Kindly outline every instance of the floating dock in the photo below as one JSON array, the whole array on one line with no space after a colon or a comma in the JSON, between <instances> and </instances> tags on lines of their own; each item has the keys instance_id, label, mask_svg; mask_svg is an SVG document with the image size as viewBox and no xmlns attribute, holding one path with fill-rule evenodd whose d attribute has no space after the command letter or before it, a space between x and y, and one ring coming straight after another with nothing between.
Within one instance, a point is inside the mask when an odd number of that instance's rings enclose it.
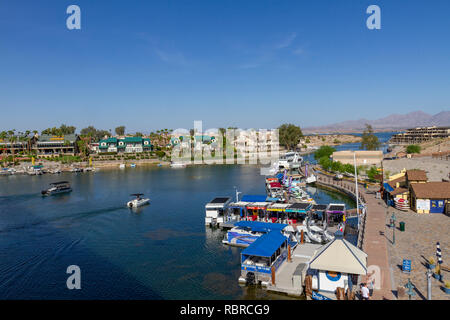
<instances>
[{"instance_id":1,"label":"floating dock","mask_svg":"<svg viewBox=\"0 0 450 320\"><path fill-rule=\"evenodd\" d=\"M287 261L284 262L277 271L275 275L275 283L268 283L266 289L269 291L287 294L293 296L301 296L303 292L304 283L309 264L316 251L323 246L319 244L303 243L305 244L299 244L293 251L291 255L291 262Z\"/></svg>"}]
</instances>

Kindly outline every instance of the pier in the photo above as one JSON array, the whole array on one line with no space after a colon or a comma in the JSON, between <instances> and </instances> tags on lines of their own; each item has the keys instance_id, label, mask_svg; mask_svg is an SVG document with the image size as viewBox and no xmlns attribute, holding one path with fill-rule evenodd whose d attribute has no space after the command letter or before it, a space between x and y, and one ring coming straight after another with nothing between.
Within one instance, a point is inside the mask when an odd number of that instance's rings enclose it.
<instances>
[{"instance_id":1,"label":"pier","mask_svg":"<svg viewBox=\"0 0 450 320\"><path fill-rule=\"evenodd\" d=\"M276 271L274 279L274 283L269 283L266 289L270 291L287 294L293 296L301 296L308 267L308 265L311 259L317 251L323 245L306 243L304 244L300 244L291 252L291 261L287 261Z\"/></svg>"}]
</instances>

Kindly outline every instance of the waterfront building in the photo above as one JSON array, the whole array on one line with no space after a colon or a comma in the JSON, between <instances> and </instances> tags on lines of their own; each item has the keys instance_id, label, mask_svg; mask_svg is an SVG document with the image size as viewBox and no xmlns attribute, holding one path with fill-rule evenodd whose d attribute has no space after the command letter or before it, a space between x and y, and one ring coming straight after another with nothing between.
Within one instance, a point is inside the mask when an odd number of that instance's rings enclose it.
<instances>
[{"instance_id":1,"label":"waterfront building","mask_svg":"<svg viewBox=\"0 0 450 320\"><path fill-rule=\"evenodd\" d=\"M417 183L411 184L411 203L412 209L419 213L443 213L450 214L450 182L426 182L424 183Z\"/></svg>"},{"instance_id":2,"label":"waterfront building","mask_svg":"<svg viewBox=\"0 0 450 320\"><path fill-rule=\"evenodd\" d=\"M152 151L152 146L150 138L134 137L127 137L121 138L112 137L100 140L99 145L99 153L105 152L124 153L140 153L144 151Z\"/></svg>"},{"instance_id":3,"label":"waterfront building","mask_svg":"<svg viewBox=\"0 0 450 320\"><path fill-rule=\"evenodd\" d=\"M380 150L360 150L354 151L346 150L344 151L339 151L333 152L332 157L333 161L338 161L344 164L354 164L354 157L356 157L356 166L363 165L380 165L383 158L383 152Z\"/></svg>"},{"instance_id":4,"label":"waterfront building","mask_svg":"<svg viewBox=\"0 0 450 320\"><path fill-rule=\"evenodd\" d=\"M417 144L435 139L444 138L450 138L450 127L439 127L433 126L431 127L422 127L407 129L406 132L393 135L389 141L389 144L404 145Z\"/></svg>"},{"instance_id":5,"label":"waterfront building","mask_svg":"<svg viewBox=\"0 0 450 320\"><path fill-rule=\"evenodd\" d=\"M80 139L78 135L74 134L65 135L61 136L48 135L44 134L44 135L39 136L37 140L33 149L37 150L37 155L42 156L65 155L75 155L78 151L78 143L77 143Z\"/></svg>"},{"instance_id":6,"label":"waterfront building","mask_svg":"<svg viewBox=\"0 0 450 320\"><path fill-rule=\"evenodd\" d=\"M318 290L319 292L334 293L338 287L345 290L355 284L356 284L358 276L362 276L367 274L367 254L343 238L342 235L336 234L334 240L328 243L318 250L309 263L308 275L312 275L312 288Z\"/></svg>"},{"instance_id":7,"label":"waterfront building","mask_svg":"<svg viewBox=\"0 0 450 320\"><path fill-rule=\"evenodd\" d=\"M75 155L78 151L78 145L79 135L73 134L59 136L44 134L40 136L36 135L26 140L19 140L19 138L12 142L9 140L0 140L0 147L4 154L16 154L21 151L26 152L32 152L41 157L60 155Z\"/></svg>"}]
</instances>

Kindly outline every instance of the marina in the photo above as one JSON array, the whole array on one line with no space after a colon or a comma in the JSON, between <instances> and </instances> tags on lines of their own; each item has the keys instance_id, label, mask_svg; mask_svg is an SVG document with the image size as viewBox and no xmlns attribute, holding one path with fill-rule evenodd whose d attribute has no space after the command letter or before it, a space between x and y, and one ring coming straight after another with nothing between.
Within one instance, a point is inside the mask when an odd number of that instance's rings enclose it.
<instances>
[{"instance_id":1,"label":"marina","mask_svg":"<svg viewBox=\"0 0 450 320\"><path fill-rule=\"evenodd\" d=\"M2 177L6 183L0 184L0 206L1 226L0 254L6 258L0 260L0 283L5 299L41 297L52 299L75 299L78 293L51 284L57 281L65 283L67 266L75 263L90 272L84 274L83 299L182 299L187 296L194 299L286 299L286 295L279 295L257 287L241 287L238 282L241 265L241 248L222 244L227 230L205 227L205 204L218 195L224 195L226 190L233 194L235 185L245 195L262 195L265 191L265 177L259 174L259 168L255 166L212 166L188 167L182 170L174 170L170 168L147 168L139 167L133 168L103 170L81 174L64 172L59 175L60 180L70 181L73 192L45 198L40 196L41 189L55 180L53 175L30 176L14 175ZM332 202L345 203L347 208L354 208L354 202L335 192L317 190L310 195L318 202ZM152 203L135 211L124 206L131 192L137 190L151 197ZM25 261L29 263L28 267L19 266ZM173 255L173 248L177 248L178 255ZM36 262L41 268L32 268ZM6 270L22 270L19 273ZM112 285L110 278L116 279Z\"/></svg>"},{"instance_id":2,"label":"marina","mask_svg":"<svg viewBox=\"0 0 450 320\"><path fill-rule=\"evenodd\" d=\"M354 195L359 203L361 210L356 211L356 215L350 217L345 204L332 202L319 204L306 192L307 165L303 171L300 166L296 167L297 173L280 166L283 173L272 172L270 177L265 178L266 195L243 195L240 202L236 189L236 203L231 202L231 197L215 198L205 205L206 215L205 220L207 227L231 228L221 242L225 245L235 246L244 248L241 253L241 274L238 280L239 284L245 286L258 286L272 292L300 297L306 289L306 298L325 294L328 299L336 299L344 293L348 296L354 296L353 283L359 283L367 273L367 254L357 247L358 241L352 244L344 238L348 219L356 219L356 225L349 225L358 240L362 217L366 211L363 199L359 200L358 192ZM341 247L347 248L353 256L357 257L357 262L351 261L337 262L342 260L346 253ZM362 265L362 269L356 267L349 272L352 263ZM323 256L333 256L325 262ZM313 181L317 181L316 175Z\"/></svg>"}]
</instances>

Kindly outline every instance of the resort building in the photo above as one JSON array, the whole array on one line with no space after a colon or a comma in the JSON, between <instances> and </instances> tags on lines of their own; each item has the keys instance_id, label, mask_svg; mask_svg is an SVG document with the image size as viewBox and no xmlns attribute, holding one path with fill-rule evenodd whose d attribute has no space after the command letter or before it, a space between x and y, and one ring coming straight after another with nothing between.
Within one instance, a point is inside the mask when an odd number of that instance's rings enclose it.
<instances>
[{"instance_id":1,"label":"resort building","mask_svg":"<svg viewBox=\"0 0 450 320\"><path fill-rule=\"evenodd\" d=\"M0 149L2 149L3 154L16 154L21 151L26 152L32 152L40 156L47 157L45 156L64 155L75 155L78 151L78 144L79 136L74 134L60 136L48 135L45 134L40 136L36 135L25 141L20 141L18 138L13 142L6 140L0 140Z\"/></svg>"},{"instance_id":2,"label":"resort building","mask_svg":"<svg viewBox=\"0 0 450 320\"><path fill-rule=\"evenodd\" d=\"M103 139L99 141L99 146L98 148L100 153L104 152L123 153L140 153L144 151L152 151L152 146L150 138L134 137L127 137L121 138L111 137L109 138Z\"/></svg>"},{"instance_id":3,"label":"resort building","mask_svg":"<svg viewBox=\"0 0 450 320\"><path fill-rule=\"evenodd\" d=\"M75 155L78 151L78 146L77 142L80 139L78 135L73 134L62 136L45 135L45 134L38 137L34 147L37 151L37 155L43 156L64 155Z\"/></svg>"},{"instance_id":4,"label":"resort building","mask_svg":"<svg viewBox=\"0 0 450 320\"><path fill-rule=\"evenodd\" d=\"M359 150L356 151L339 151L333 152L332 157L333 161L338 161L344 164L354 164L354 157L356 157L356 166L363 165L380 165L383 158L383 152L377 150L373 151Z\"/></svg>"},{"instance_id":5,"label":"resort building","mask_svg":"<svg viewBox=\"0 0 450 320\"><path fill-rule=\"evenodd\" d=\"M438 127L434 126L432 127L420 127L411 129L407 129L406 132L393 135L389 141L390 144L404 145L417 144L435 139L444 138L450 138L450 127Z\"/></svg>"}]
</instances>

